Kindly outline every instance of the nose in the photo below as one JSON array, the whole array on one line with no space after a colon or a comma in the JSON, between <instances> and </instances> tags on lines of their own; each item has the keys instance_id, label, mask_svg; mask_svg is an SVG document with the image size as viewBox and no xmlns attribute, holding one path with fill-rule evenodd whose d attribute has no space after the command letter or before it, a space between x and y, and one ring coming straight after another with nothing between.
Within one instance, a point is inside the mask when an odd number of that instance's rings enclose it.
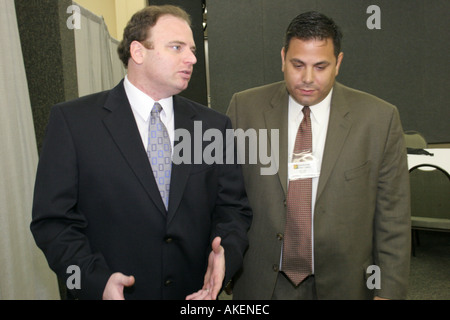
<instances>
[{"instance_id":1,"label":"nose","mask_svg":"<svg viewBox=\"0 0 450 320\"><path fill-rule=\"evenodd\" d=\"M314 79L314 73L313 68L309 67L307 68L305 68L303 75L303 82L306 83L312 83Z\"/></svg>"},{"instance_id":2,"label":"nose","mask_svg":"<svg viewBox=\"0 0 450 320\"><path fill-rule=\"evenodd\" d=\"M197 59L195 53L192 51L191 50L187 50L187 54L185 58L185 62L189 64L191 64L193 65L197 63Z\"/></svg>"}]
</instances>

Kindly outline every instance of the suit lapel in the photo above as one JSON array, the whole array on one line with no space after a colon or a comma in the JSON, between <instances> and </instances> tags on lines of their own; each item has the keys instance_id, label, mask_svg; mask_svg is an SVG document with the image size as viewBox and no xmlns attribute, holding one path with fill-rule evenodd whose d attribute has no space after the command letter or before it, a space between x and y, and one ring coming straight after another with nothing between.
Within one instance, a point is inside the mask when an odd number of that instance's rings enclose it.
<instances>
[{"instance_id":1,"label":"suit lapel","mask_svg":"<svg viewBox=\"0 0 450 320\"><path fill-rule=\"evenodd\" d=\"M166 210L155 181L147 155L144 147L128 100L124 88L123 81L113 89L112 89L104 106L104 108L111 112L102 120L126 160L140 182L154 203L164 215Z\"/></svg>"},{"instance_id":2,"label":"suit lapel","mask_svg":"<svg viewBox=\"0 0 450 320\"><path fill-rule=\"evenodd\" d=\"M168 212L167 223L170 223L181 202L188 178L190 173L191 167L191 163L183 163L179 164L173 164L172 167L170 191ZM184 129L188 131L190 135L192 145L194 142L194 119L196 114L194 110L181 100L179 96L174 96L173 101L175 125L175 130L180 129ZM191 152L193 152L193 148L191 148ZM192 153L192 161L194 155ZM178 143L176 140L175 145Z\"/></svg>"},{"instance_id":3,"label":"suit lapel","mask_svg":"<svg viewBox=\"0 0 450 320\"><path fill-rule=\"evenodd\" d=\"M273 148L274 143L279 143L279 159L274 159L278 168L278 176L282 187L285 194L287 194L287 174L288 140L288 95L284 81L280 85L279 89L273 97L271 103L272 108L268 110L264 113L266 127L270 133L271 129L279 129L279 141L273 141L269 139L270 146L268 147Z\"/></svg>"},{"instance_id":4,"label":"suit lapel","mask_svg":"<svg viewBox=\"0 0 450 320\"><path fill-rule=\"evenodd\" d=\"M338 83L336 83L333 90L330 109L330 115L325 146L324 149L321 170L316 199L319 199L330 176L334 166L341 152L343 146L352 124L349 115L350 109L348 108L348 104L342 91L344 88Z\"/></svg>"}]
</instances>

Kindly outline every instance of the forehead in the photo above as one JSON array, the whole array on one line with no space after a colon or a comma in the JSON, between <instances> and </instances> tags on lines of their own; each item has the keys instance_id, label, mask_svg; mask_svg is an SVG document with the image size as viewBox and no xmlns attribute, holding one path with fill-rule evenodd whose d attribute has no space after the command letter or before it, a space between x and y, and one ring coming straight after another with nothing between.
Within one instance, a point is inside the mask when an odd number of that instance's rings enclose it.
<instances>
[{"instance_id":1,"label":"forehead","mask_svg":"<svg viewBox=\"0 0 450 320\"><path fill-rule=\"evenodd\" d=\"M323 39L310 39L306 40L297 38L291 38L288 49L287 54L294 55L298 55L305 54L321 56L330 56L328 55L334 56L334 45L332 39L327 38Z\"/></svg>"},{"instance_id":2,"label":"forehead","mask_svg":"<svg viewBox=\"0 0 450 320\"><path fill-rule=\"evenodd\" d=\"M181 40L193 40L193 36L192 31L187 21L181 18L171 15L164 15L159 18L154 26L150 30L149 36L152 41L162 40L166 41Z\"/></svg>"}]
</instances>

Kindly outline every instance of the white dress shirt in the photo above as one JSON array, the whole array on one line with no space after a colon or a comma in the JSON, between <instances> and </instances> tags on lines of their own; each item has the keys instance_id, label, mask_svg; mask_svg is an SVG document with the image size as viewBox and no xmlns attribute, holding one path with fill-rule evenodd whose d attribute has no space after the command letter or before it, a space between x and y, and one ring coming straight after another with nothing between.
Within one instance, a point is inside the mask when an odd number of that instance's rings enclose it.
<instances>
[{"instance_id":1,"label":"white dress shirt","mask_svg":"<svg viewBox=\"0 0 450 320\"><path fill-rule=\"evenodd\" d=\"M171 97L156 101L136 87L129 81L127 76L125 76L124 83L124 88L133 112L145 150L147 150L148 144L148 131L151 111L155 102L157 102L163 107L160 116L161 120L166 127L171 142L172 150L174 146L174 121L173 102L173 98Z\"/></svg>"},{"instance_id":2,"label":"white dress shirt","mask_svg":"<svg viewBox=\"0 0 450 320\"><path fill-rule=\"evenodd\" d=\"M318 162L318 168L322 167L321 166L327 131L330 111L330 106L332 93L332 89L323 101L310 107L311 126L312 136L312 153ZM303 106L299 104L289 95L288 134L288 162L291 162L293 152L297 133L299 127L304 115L302 111ZM317 177L312 179L312 203L311 207L313 216L319 178ZM313 233L314 229L312 225L312 244L314 249L314 235ZM314 272L314 255L313 257L313 274Z\"/></svg>"}]
</instances>

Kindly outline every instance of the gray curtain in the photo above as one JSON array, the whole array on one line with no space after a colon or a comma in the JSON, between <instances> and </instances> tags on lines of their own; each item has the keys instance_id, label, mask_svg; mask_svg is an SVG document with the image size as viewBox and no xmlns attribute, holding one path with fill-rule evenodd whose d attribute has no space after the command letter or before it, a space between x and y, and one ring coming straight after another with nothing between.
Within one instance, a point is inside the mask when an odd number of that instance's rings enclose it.
<instances>
[{"instance_id":1,"label":"gray curtain","mask_svg":"<svg viewBox=\"0 0 450 320\"><path fill-rule=\"evenodd\" d=\"M100 17L73 2L80 7L81 21L79 29L75 29L75 40L78 84L78 88L80 97L85 95L110 89L113 87L125 76L126 72L118 56L117 51L118 41L110 36L106 25L102 17Z\"/></svg>"},{"instance_id":2,"label":"gray curtain","mask_svg":"<svg viewBox=\"0 0 450 320\"><path fill-rule=\"evenodd\" d=\"M29 97L27 82L23 60L14 4L14 0L1 0L0 5L0 38L7 41L7 45L0 46L0 117L1 121L0 130L0 299L20 299L24 300L39 299L59 299L59 293L55 274L50 270L42 253L37 247L31 234L29 227L31 220L31 212L34 182L38 158L35 134Z\"/></svg>"}]
</instances>

